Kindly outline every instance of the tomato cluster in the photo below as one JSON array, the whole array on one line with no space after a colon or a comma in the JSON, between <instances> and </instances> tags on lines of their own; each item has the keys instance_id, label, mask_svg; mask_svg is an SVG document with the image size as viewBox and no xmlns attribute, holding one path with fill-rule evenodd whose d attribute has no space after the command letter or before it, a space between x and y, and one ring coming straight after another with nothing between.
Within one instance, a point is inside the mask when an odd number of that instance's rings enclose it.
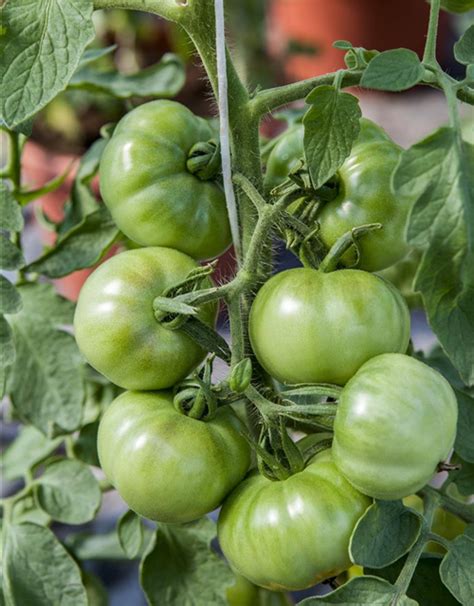
<instances>
[{"instance_id":1,"label":"tomato cluster","mask_svg":"<svg viewBox=\"0 0 474 606\"><path fill-rule=\"evenodd\" d=\"M249 472L251 453L244 422L229 405L219 406L209 417L197 418L174 404L173 389L203 361L206 352L182 330L156 320L153 300L166 295L199 266L196 261L221 254L231 242L224 197L218 178L205 164L212 155L214 133L210 125L176 102L155 100L132 111L120 122L103 155L100 174L102 195L121 231L143 247L123 252L105 262L89 278L80 294L75 317L76 339L89 364L125 390L104 413L98 433L99 460L107 477L134 512L164 523L187 523L223 505L218 522L218 535L223 552L238 576L228 595L230 604L243 591L257 604L263 594L254 585L277 591L303 589L350 568L349 543L355 524L374 499L404 499L424 486L449 454L456 435L457 405L453 389L439 373L407 354L410 335L410 316L405 300L394 285L374 272L399 262L409 250L403 236L409 205L391 194L388 181L401 151L377 125L362 119L361 132L350 155L331 182L338 187L335 197L320 207L316 216L323 244L329 249L344 233L367 223L382 222L381 233L368 234L360 243L359 257L350 248L339 257L339 270L332 263L283 271L267 280L255 295L249 314L248 333L254 359L267 385L330 384L339 392L330 447L325 443L283 479L276 479L263 464ZM285 180L303 155L302 126L295 126L275 145L267 161L266 184L268 192ZM218 306L213 302L199 306L197 317L205 326L214 327ZM230 380L225 389L246 392L247 384L238 390ZM308 451L300 443L301 458Z\"/></svg>"}]
</instances>

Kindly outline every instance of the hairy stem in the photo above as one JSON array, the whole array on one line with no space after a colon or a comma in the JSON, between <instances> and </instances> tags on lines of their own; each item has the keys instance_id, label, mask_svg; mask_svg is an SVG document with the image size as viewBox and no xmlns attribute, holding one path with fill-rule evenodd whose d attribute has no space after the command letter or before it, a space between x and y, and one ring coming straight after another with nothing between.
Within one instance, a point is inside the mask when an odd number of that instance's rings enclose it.
<instances>
[{"instance_id":1,"label":"hairy stem","mask_svg":"<svg viewBox=\"0 0 474 606\"><path fill-rule=\"evenodd\" d=\"M434 513L438 505L439 501L438 497L434 494L428 494L424 499L424 519L422 529L419 537L410 552L395 584L397 591L397 598L405 595L408 589L419 560L424 550L428 540L433 519Z\"/></svg>"},{"instance_id":2,"label":"hairy stem","mask_svg":"<svg viewBox=\"0 0 474 606\"><path fill-rule=\"evenodd\" d=\"M437 67L438 65L436 57L436 47L438 26L440 6L440 0L431 0L431 4L428 31L424 50L423 61L426 65L433 67Z\"/></svg>"}]
</instances>

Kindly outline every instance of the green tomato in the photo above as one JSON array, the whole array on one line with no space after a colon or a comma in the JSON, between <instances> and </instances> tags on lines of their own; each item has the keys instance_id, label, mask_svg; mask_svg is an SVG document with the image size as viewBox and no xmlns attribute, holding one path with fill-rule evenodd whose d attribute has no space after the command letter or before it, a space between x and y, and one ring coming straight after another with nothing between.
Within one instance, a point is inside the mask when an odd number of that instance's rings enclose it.
<instances>
[{"instance_id":1,"label":"green tomato","mask_svg":"<svg viewBox=\"0 0 474 606\"><path fill-rule=\"evenodd\" d=\"M229 406L219 408L214 418L209 421L196 420L179 413L173 406L172 392L125 392L112 402L101 420L98 435L98 450L101 466L109 480L132 510L148 519L168 523L185 523L198 518L218 507L226 496L242 479L248 470L250 462L250 448L241 434L243 427Z\"/></svg>"},{"instance_id":2,"label":"green tomato","mask_svg":"<svg viewBox=\"0 0 474 606\"><path fill-rule=\"evenodd\" d=\"M236 573L235 583L227 589L226 595L229 606L291 606L292 603L285 593L277 592L273 592L260 588L253 584L244 577Z\"/></svg>"},{"instance_id":3,"label":"green tomato","mask_svg":"<svg viewBox=\"0 0 474 606\"><path fill-rule=\"evenodd\" d=\"M373 223L382 223L383 229L366 234L358 243L361 254L357 267L370 271L377 271L386 268L404 257L409 250L404 233L411 202L408 198L398 199L393 196L390 189L391 175L398 161L401 150L379 126L369 120L362 118L360 133L347 160L343 164L336 174L338 193L337 197L323 206L317 217L320 227L319 235L324 244L329 248L345 233L358 226ZM268 158L265 180L268 190L281 183L304 155L303 140L304 127L300 125L288 130L287 134L275 146ZM342 257L342 263L348 266L354 266L357 260L355 251L350 251ZM295 202L288 210L297 206Z\"/></svg>"},{"instance_id":4,"label":"green tomato","mask_svg":"<svg viewBox=\"0 0 474 606\"><path fill-rule=\"evenodd\" d=\"M387 138L386 133L375 139L364 132L354 146L349 157L338 170L337 177L339 190L336 198L323 206L317 217L320 227L319 235L325 244L329 248L345 233L357 226L374 223L382 223L382 229L371 232L358 240L360 257L357 267L369 271L379 271L394 264L405 256L409 250L405 237L405 229L411 205L411 198L396 198L391 191L391 177L399 159L401 148ZM355 266L357 259L355 250L350 250L340 259L345 266Z\"/></svg>"},{"instance_id":5,"label":"green tomato","mask_svg":"<svg viewBox=\"0 0 474 606\"><path fill-rule=\"evenodd\" d=\"M350 537L356 522L372 501L354 489L338 471L334 464L330 450L325 450L311 459L304 470L282 481L271 481L256 472L250 474L226 499L218 520L218 537L224 554L234 569L257 585L273 590L295 590L309 587L325 579L336 575L351 565L348 550Z\"/></svg>"},{"instance_id":6,"label":"green tomato","mask_svg":"<svg viewBox=\"0 0 474 606\"><path fill-rule=\"evenodd\" d=\"M181 252L167 248L151 247L124 252L109 259L95 270L87 280L80 293L74 319L75 334L78 345L90 365L114 383L126 389L152 390L169 388L184 378L203 360L205 353L193 340L179 330L175 331L166 328L155 319L153 309L153 300L167 289L184 279L196 266L195 261ZM200 307L199 318L209 326L214 326L218 307L213 303Z\"/></svg>"},{"instance_id":7,"label":"green tomato","mask_svg":"<svg viewBox=\"0 0 474 606\"><path fill-rule=\"evenodd\" d=\"M383 354L366 362L344 388L340 397L334 425L333 455L338 468L357 489L372 497L385 500L400 499L419 490L433 477L439 462L445 460L454 444L457 420L457 404L455 395L450 385L441 374L414 358L400 354Z\"/></svg>"},{"instance_id":8,"label":"green tomato","mask_svg":"<svg viewBox=\"0 0 474 606\"><path fill-rule=\"evenodd\" d=\"M304 136L304 130L303 125L298 125L287 129L273 148L268 158L264 182L266 190L270 190L284 182L292 170L296 168L304 156L303 140Z\"/></svg>"},{"instance_id":9,"label":"green tomato","mask_svg":"<svg viewBox=\"0 0 474 606\"><path fill-rule=\"evenodd\" d=\"M415 276L421 261L421 253L413 249L405 258L388 268L379 272L379 275L393 284L401 293L410 309L424 308L421 294L414 290L414 286Z\"/></svg>"},{"instance_id":10,"label":"green tomato","mask_svg":"<svg viewBox=\"0 0 474 606\"><path fill-rule=\"evenodd\" d=\"M224 193L220 186L213 180L204 181L188 171L186 165L189 152L196 143L209 141L215 134L207 121L194 115L188 108L174 101L158 100L139 106L125 116L118 124L110 141L105 148L100 165L100 187L103 198L120 230L129 238L144 246L163 246L175 248L197 259L211 258L220 254L231 244L231 238Z\"/></svg>"},{"instance_id":11,"label":"green tomato","mask_svg":"<svg viewBox=\"0 0 474 606\"><path fill-rule=\"evenodd\" d=\"M252 305L249 323L249 331L252 347L260 363L271 376L283 383L332 383L344 385L367 360L381 353L406 352L410 334L410 321L408 309L402 297L391 284L372 274L358 270L343 270L327 273L308 268L297 268L282 272L272 277L259 291Z\"/></svg>"}]
</instances>

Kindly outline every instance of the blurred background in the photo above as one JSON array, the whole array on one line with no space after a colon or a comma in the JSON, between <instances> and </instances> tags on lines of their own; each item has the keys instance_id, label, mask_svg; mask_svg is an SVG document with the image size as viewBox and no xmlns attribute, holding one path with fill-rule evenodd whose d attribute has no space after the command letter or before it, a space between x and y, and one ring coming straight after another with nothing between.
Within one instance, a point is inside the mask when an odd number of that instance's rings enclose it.
<instances>
[{"instance_id":1,"label":"blurred background","mask_svg":"<svg viewBox=\"0 0 474 606\"><path fill-rule=\"evenodd\" d=\"M384 50L404 46L422 55L430 5L422 0L226 0L228 37L239 73L250 88L272 86L344 68L343 51L333 48L333 41L343 39L368 49ZM147 99L140 98L118 99L98 91L68 90L52 101L37 118L23 157L25 181L32 186L39 186L60 174L97 139L102 126L119 120L129 109ZM97 11L94 16L97 35L92 47L103 48L116 45L115 50L97 62L99 70L115 69L126 75L155 64L168 52L176 53L184 62L186 67L186 83L176 98L202 116L212 116L214 105L204 75L187 36L176 26L144 13L115 11ZM378 93L353 89L352 93L359 97L363 114L383 126L396 142L406 148L448 120L443 94L426 87L419 87L403 94ZM36 210L29 211L25 241L27 261L37 258L45 245L51 244L54 237L44 220L56 222L61 220L73 178L73 170L61 188L36 202ZM109 603L113 606L139 606L145 603L138 584L137 565L121 561L98 561L94 559L94 546L88 544L90 569L100 577L109 590ZM452 53L453 44L460 34L474 19L472 13L456 16L443 13L440 22L438 57L444 69L454 77L461 75ZM115 493L107 493L100 516L86 529L99 533L111 533L111 555L114 548L112 533L117 519L126 508ZM434 341L421 310L414 310L414 343L417 348L429 348ZM57 289L65 296L74 300L90 270L84 270L56 281ZM462 109L465 137L474 142L474 108L466 106ZM283 128L280 121L269 117L262 126L264 136L273 136ZM220 261L218 280L232 273L233 259L230 251ZM288 251L277 250L279 268L294 266L299 262ZM9 425L3 428L2 445L6 446L14 434L15 426ZM69 529L58 527L58 532L66 533ZM313 591L297 595L312 595Z\"/></svg>"}]
</instances>

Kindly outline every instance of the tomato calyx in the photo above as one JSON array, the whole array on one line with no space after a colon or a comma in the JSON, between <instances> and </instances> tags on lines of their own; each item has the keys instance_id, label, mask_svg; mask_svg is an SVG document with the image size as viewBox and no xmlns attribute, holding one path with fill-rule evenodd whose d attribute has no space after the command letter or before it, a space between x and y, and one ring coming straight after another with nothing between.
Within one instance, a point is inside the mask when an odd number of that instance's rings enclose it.
<instances>
[{"instance_id":1,"label":"tomato calyx","mask_svg":"<svg viewBox=\"0 0 474 606\"><path fill-rule=\"evenodd\" d=\"M305 465L302 453L298 447L289 436L286 428L283 419L279 419L277 423L268 425L262 429L261 435L256 449L257 453L257 464L260 473L268 479L272 481L282 481L303 470Z\"/></svg>"},{"instance_id":2,"label":"tomato calyx","mask_svg":"<svg viewBox=\"0 0 474 606\"><path fill-rule=\"evenodd\" d=\"M211 355L206 360L201 372L194 373L193 378L183 382L176 387L173 399L173 405L181 414L197 420L209 421L215 416L218 406L217 398L213 390L212 379L212 374L213 364L215 356Z\"/></svg>"},{"instance_id":3,"label":"tomato calyx","mask_svg":"<svg viewBox=\"0 0 474 606\"><path fill-rule=\"evenodd\" d=\"M352 267L356 267L358 265L360 258L360 250L358 244L358 240L376 230L379 230L383 228L382 223L373 223L356 227L345 233L335 242L326 255L319 266L319 270L325 273L327 273L335 270L342 256L352 247L355 249L356 260Z\"/></svg>"},{"instance_id":4,"label":"tomato calyx","mask_svg":"<svg viewBox=\"0 0 474 606\"><path fill-rule=\"evenodd\" d=\"M198 178L203 181L211 180L216 178L220 172L221 168L220 145L214 138L206 142L199 142L194 145L189 152L186 164L187 170Z\"/></svg>"}]
</instances>

